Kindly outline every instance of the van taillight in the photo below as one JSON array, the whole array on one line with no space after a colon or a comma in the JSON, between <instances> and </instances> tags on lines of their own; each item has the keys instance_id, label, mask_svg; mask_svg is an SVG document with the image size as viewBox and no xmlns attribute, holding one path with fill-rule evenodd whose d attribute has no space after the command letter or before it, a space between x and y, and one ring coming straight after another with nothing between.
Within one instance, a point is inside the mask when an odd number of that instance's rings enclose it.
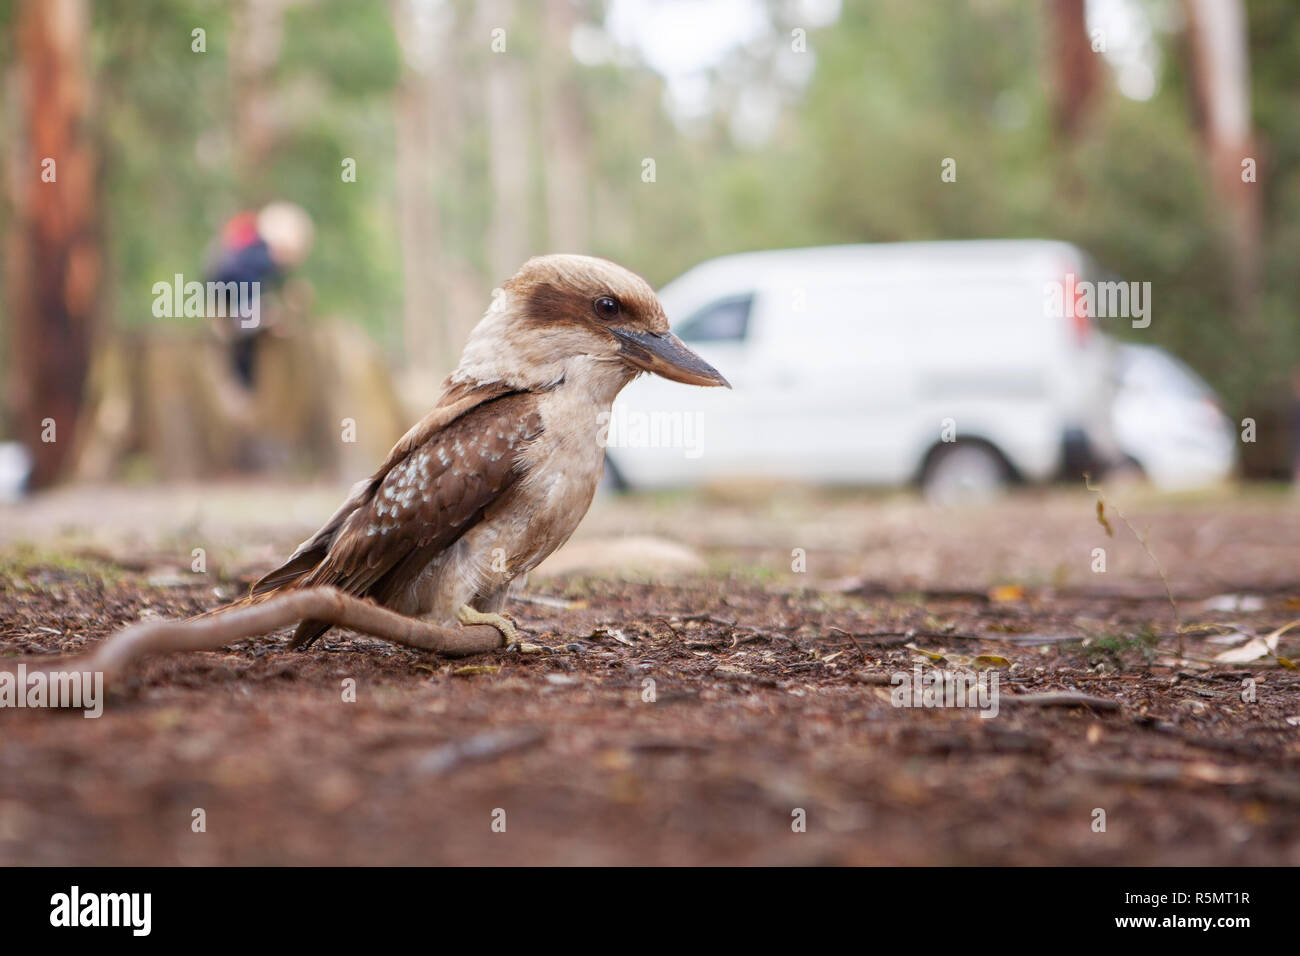
<instances>
[{"instance_id":1,"label":"van taillight","mask_svg":"<svg viewBox=\"0 0 1300 956\"><path fill-rule=\"evenodd\" d=\"M1069 317L1077 345L1081 346L1087 343L1091 330L1091 324L1087 311L1085 298L1081 285L1081 281L1075 273L1070 272L1065 275L1063 287L1069 302Z\"/></svg>"}]
</instances>

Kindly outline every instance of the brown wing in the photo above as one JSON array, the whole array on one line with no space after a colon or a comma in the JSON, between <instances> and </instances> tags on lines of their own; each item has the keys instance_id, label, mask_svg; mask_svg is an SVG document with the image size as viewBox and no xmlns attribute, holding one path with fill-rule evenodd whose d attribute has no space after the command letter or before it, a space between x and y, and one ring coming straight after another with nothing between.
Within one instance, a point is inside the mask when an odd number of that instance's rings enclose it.
<instances>
[{"instance_id":1,"label":"brown wing","mask_svg":"<svg viewBox=\"0 0 1300 956\"><path fill-rule=\"evenodd\" d=\"M535 394L512 392L476 402L474 406L434 428L418 426L401 441L376 475L355 487L342 508L281 567L256 583L254 595L280 587L330 585L384 604L416 578L436 555L458 539L481 518L484 510L518 479L518 450L542 432ZM304 621L296 631L292 646L306 646L329 629L323 622Z\"/></svg>"},{"instance_id":2,"label":"brown wing","mask_svg":"<svg viewBox=\"0 0 1300 956\"><path fill-rule=\"evenodd\" d=\"M483 404L510 392L509 386L496 385L471 389L461 386L448 388L436 406L401 438L390 451L385 461L373 475L356 483L339 509L311 538L301 544L284 564L265 575L254 584L250 594L256 596L296 583L324 560L335 537L344 523L359 508L364 506L390 471L407 458L411 451L425 442L463 415Z\"/></svg>"}]
</instances>

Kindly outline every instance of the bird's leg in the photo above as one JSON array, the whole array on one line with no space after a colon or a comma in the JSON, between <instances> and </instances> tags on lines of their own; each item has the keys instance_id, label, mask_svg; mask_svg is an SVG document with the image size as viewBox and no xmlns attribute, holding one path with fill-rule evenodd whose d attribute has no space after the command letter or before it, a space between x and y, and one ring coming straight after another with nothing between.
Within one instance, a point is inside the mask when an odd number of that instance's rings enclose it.
<instances>
[{"instance_id":1,"label":"bird's leg","mask_svg":"<svg viewBox=\"0 0 1300 956\"><path fill-rule=\"evenodd\" d=\"M479 611L467 604L463 604L457 612L457 619L464 626L481 625L489 625L498 629L504 637L507 646L513 644L522 646L523 642L513 621L508 617L501 613Z\"/></svg>"}]
</instances>

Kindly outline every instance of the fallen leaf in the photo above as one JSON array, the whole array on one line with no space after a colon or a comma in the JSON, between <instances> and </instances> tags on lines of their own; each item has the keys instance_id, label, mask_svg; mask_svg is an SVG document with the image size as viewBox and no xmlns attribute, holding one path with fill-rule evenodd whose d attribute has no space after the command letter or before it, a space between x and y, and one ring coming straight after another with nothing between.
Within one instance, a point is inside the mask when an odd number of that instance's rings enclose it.
<instances>
[{"instance_id":1,"label":"fallen leaf","mask_svg":"<svg viewBox=\"0 0 1300 956\"><path fill-rule=\"evenodd\" d=\"M1271 641L1270 645L1275 651L1278 638L1289 630L1300 625L1300 620L1296 620L1280 627L1269 634L1265 639Z\"/></svg>"},{"instance_id":2,"label":"fallen leaf","mask_svg":"<svg viewBox=\"0 0 1300 956\"><path fill-rule=\"evenodd\" d=\"M743 669L726 665L720 665L713 670L712 674L715 676L734 679L749 679L755 676L750 672Z\"/></svg>"},{"instance_id":3,"label":"fallen leaf","mask_svg":"<svg viewBox=\"0 0 1300 956\"><path fill-rule=\"evenodd\" d=\"M1236 646L1251 639L1250 635L1237 631L1232 631L1227 633L1217 634L1206 638L1206 643L1228 646Z\"/></svg>"},{"instance_id":4,"label":"fallen leaf","mask_svg":"<svg viewBox=\"0 0 1300 956\"><path fill-rule=\"evenodd\" d=\"M592 634L592 639L599 639L602 637L608 637L619 643L629 647L634 645L620 629L612 629L600 627L594 630Z\"/></svg>"},{"instance_id":5,"label":"fallen leaf","mask_svg":"<svg viewBox=\"0 0 1300 956\"><path fill-rule=\"evenodd\" d=\"M1240 646L1223 651L1215 655L1214 660L1223 663L1247 663L1271 656L1272 652L1265 640L1256 636Z\"/></svg>"},{"instance_id":6,"label":"fallen leaf","mask_svg":"<svg viewBox=\"0 0 1300 956\"><path fill-rule=\"evenodd\" d=\"M1181 658L1166 656L1160 656L1154 662L1156 666L1173 670L1202 671L1212 669L1213 663L1206 661L1205 662L1192 658Z\"/></svg>"},{"instance_id":7,"label":"fallen leaf","mask_svg":"<svg viewBox=\"0 0 1300 956\"><path fill-rule=\"evenodd\" d=\"M1224 651L1214 657L1215 661L1229 663L1247 663L1267 657L1274 657L1282 667L1296 669L1295 663L1288 658L1277 656L1277 644L1282 634L1295 627L1300 626L1300 620L1296 620L1276 629L1263 637L1254 637L1239 647Z\"/></svg>"},{"instance_id":8,"label":"fallen leaf","mask_svg":"<svg viewBox=\"0 0 1300 956\"><path fill-rule=\"evenodd\" d=\"M1105 514L1104 502L1099 499L1096 504L1097 518L1098 522L1104 529L1108 537L1113 537L1113 530Z\"/></svg>"},{"instance_id":9,"label":"fallen leaf","mask_svg":"<svg viewBox=\"0 0 1300 956\"><path fill-rule=\"evenodd\" d=\"M988 596L991 601L1000 603L1020 601L1024 599L1024 592L1023 588L1017 585L1005 585L992 588L988 593Z\"/></svg>"},{"instance_id":10,"label":"fallen leaf","mask_svg":"<svg viewBox=\"0 0 1300 956\"><path fill-rule=\"evenodd\" d=\"M972 663L976 668L986 669L1002 667L1009 667L1011 663L1008 659L995 655L982 654L973 658Z\"/></svg>"},{"instance_id":11,"label":"fallen leaf","mask_svg":"<svg viewBox=\"0 0 1300 956\"><path fill-rule=\"evenodd\" d=\"M1192 763L1183 768L1182 775L1185 779L1190 779L1202 782L1218 784L1243 784L1253 782L1254 776L1249 769L1238 767L1227 767L1202 761Z\"/></svg>"},{"instance_id":12,"label":"fallen leaf","mask_svg":"<svg viewBox=\"0 0 1300 956\"><path fill-rule=\"evenodd\" d=\"M480 674L493 674L498 673L501 669L499 665L468 665L456 669L452 671L452 676L472 676Z\"/></svg>"}]
</instances>

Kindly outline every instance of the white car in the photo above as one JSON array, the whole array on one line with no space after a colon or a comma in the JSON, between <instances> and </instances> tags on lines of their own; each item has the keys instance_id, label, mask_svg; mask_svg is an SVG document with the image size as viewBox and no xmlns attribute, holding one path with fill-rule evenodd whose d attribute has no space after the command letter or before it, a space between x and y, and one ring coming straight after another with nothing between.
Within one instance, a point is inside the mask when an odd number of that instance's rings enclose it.
<instances>
[{"instance_id":1,"label":"white car","mask_svg":"<svg viewBox=\"0 0 1300 956\"><path fill-rule=\"evenodd\" d=\"M1238 463L1238 437L1234 423L1223 411L1218 398L1210 386L1180 360L1160 347L1125 344L1119 346L1118 376L1120 385L1113 409L1114 430L1121 449L1157 488L1173 490L1196 488L1220 482L1232 475Z\"/></svg>"},{"instance_id":2,"label":"white car","mask_svg":"<svg viewBox=\"0 0 1300 956\"><path fill-rule=\"evenodd\" d=\"M1073 307L1053 315L1049 292L1090 274L1088 258L1072 244L1036 240L993 240L841 246L747 253L706 261L664 287L659 294L676 333L731 381L734 390L686 389L645 377L626 388L614 406L606 453L613 484L634 488L660 488L735 478L789 479L825 483L899 485L919 480L934 500L987 496L1012 479L1043 481L1059 474L1071 449L1107 463L1120 458L1111 431L1113 344Z\"/></svg>"}]
</instances>

